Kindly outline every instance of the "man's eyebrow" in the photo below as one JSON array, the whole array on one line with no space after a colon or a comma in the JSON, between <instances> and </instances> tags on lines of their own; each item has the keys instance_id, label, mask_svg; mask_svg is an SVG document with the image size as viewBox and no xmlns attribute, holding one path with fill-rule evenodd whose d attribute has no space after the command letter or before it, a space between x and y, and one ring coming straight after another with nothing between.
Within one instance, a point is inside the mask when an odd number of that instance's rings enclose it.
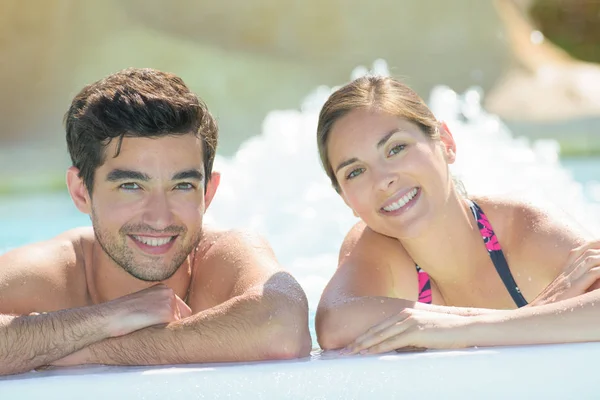
<instances>
[{"instance_id":1,"label":"man's eyebrow","mask_svg":"<svg viewBox=\"0 0 600 400\"><path fill-rule=\"evenodd\" d=\"M114 169L108 173L106 177L106 181L113 182L121 181L125 180L148 181L151 179L147 174L137 171L132 170Z\"/></svg>"},{"instance_id":2,"label":"man's eyebrow","mask_svg":"<svg viewBox=\"0 0 600 400\"><path fill-rule=\"evenodd\" d=\"M173 175L172 180L185 180L189 179L196 180L200 181L203 180L203 174L200 170L196 169L189 169L191 170L187 170L179 172Z\"/></svg>"}]
</instances>

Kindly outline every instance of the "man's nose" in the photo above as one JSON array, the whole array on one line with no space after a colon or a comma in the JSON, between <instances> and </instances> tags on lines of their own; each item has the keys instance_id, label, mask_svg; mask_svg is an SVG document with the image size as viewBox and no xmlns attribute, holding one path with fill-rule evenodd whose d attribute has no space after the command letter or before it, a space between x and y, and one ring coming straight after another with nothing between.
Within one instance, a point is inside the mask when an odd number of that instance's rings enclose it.
<instances>
[{"instance_id":1,"label":"man's nose","mask_svg":"<svg viewBox=\"0 0 600 400\"><path fill-rule=\"evenodd\" d=\"M157 230L164 229L173 224L173 215L167 194L162 191L157 191L150 194L147 202L143 216L143 222L149 226Z\"/></svg>"}]
</instances>

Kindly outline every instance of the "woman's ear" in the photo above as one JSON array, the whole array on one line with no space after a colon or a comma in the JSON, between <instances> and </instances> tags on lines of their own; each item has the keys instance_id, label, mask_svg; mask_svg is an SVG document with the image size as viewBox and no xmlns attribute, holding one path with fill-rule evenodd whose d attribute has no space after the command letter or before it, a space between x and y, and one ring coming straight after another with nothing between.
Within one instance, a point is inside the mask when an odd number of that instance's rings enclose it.
<instances>
[{"instance_id":1,"label":"woman's ear","mask_svg":"<svg viewBox=\"0 0 600 400\"><path fill-rule=\"evenodd\" d=\"M440 140L444 147L444 155L448 164L454 164L456 157L456 144L452 134L446 123L442 121L439 127Z\"/></svg>"}]
</instances>

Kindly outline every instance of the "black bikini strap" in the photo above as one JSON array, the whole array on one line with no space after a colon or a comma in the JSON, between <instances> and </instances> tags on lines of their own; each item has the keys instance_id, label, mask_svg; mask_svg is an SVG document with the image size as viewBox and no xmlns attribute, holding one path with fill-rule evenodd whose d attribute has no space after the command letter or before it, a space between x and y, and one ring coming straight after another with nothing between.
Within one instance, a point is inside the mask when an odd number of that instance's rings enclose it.
<instances>
[{"instance_id":1,"label":"black bikini strap","mask_svg":"<svg viewBox=\"0 0 600 400\"><path fill-rule=\"evenodd\" d=\"M487 250L497 272L516 305L520 308L528 304L521 292L512 275L505 257L502 250ZM478 224L480 231L485 228L479 221L482 219L489 223L487 217L476 203L470 200L471 206L471 210Z\"/></svg>"}]
</instances>

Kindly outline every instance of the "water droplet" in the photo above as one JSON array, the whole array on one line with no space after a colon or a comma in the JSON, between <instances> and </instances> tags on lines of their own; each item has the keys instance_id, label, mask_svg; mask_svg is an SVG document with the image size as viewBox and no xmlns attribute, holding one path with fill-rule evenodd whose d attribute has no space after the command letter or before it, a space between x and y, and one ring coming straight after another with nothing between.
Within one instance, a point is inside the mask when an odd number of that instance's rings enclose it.
<instances>
[{"instance_id":1,"label":"water droplet","mask_svg":"<svg viewBox=\"0 0 600 400\"><path fill-rule=\"evenodd\" d=\"M537 45L542 43L544 40L544 36L542 32L535 30L537 31L533 31L530 35L530 39L532 43Z\"/></svg>"}]
</instances>

